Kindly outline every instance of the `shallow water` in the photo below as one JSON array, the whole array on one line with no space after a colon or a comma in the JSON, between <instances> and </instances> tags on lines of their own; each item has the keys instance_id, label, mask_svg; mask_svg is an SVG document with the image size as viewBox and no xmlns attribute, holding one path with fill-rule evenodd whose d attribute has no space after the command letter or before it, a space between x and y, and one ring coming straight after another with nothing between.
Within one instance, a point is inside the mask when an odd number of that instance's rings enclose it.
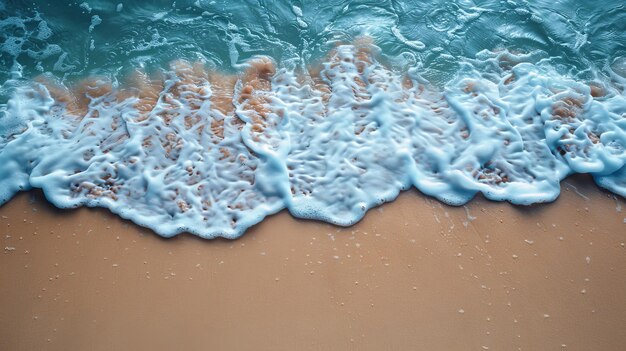
<instances>
[{"instance_id":1,"label":"shallow water","mask_svg":"<svg viewBox=\"0 0 626 351\"><path fill-rule=\"evenodd\" d=\"M253 2L195 1L53 2L0 1L0 81L0 204L9 200L17 191L42 187L48 199L58 207L101 206L167 237L185 231L205 237L236 237L268 215L286 208L295 216L349 225L359 220L367 210L393 198L412 186L449 204L461 205L480 192L490 199L525 204L554 200L560 193L560 180L573 173L591 173L599 185L626 197L626 8L620 1L566 1L562 2L534 1Z\"/></svg>"}]
</instances>

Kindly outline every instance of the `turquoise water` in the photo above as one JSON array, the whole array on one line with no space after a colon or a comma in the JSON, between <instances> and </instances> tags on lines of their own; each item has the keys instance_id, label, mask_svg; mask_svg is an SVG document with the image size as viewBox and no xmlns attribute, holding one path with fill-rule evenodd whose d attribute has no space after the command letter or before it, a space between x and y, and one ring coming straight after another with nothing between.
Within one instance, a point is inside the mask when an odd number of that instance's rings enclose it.
<instances>
[{"instance_id":1,"label":"turquoise water","mask_svg":"<svg viewBox=\"0 0 626 351\"><path fill-rule=\"evenodd\" d=\"M573 173L591 173L599 185L626 197L626 6L620 1L288 1L90 1L81 2L49 1L0 1L0 204L9 200L17 191L41 187L50 201L60 207L101 206L167 237L185 231L205 237L237 237L266 216L286 208L294 215L348 226L359 220L368 209L394 199L400 191L413 187L452 205L464 204L479 192L490 199L525 204L555 200L560 191L559 181Z\"/></svg>"},{"instance_id":2,"label":"turquoise water","mask_svg":"<svg viewBox=\"0 0 626 351\"><path fill-rule=\"evenodd\" d=\"M202 59L221 69L230 70L254 55L267 55L284 64L304 64L321 57L337 42L351 42L355 37L365 34L373 37L386 57L400 66L419 64L442 82L458 70L459 57L472 58L482 50L506 49L524 51L539 51L547 57L552 57L560 70L576 75L593 76L589 70L602 70L626 55L626 5L621 1L389 1L210 1L93 1L2 1L0 6L2 54L0 77L6 81L15 60L22 65L26 77L47 71L63 77L82 76L88 74L115 74L143 64L151 68L161 67L174 59Z\"/></svg>"}]
</instances>

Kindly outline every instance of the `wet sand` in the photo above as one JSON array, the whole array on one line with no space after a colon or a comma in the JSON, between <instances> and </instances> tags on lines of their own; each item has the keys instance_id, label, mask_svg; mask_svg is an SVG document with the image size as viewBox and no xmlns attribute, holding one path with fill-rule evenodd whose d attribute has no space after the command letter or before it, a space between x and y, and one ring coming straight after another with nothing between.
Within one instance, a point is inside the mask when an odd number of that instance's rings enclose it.
<instances>
[{"instance_id":1,"label":"wet sand","mask_svg":"<svg viewBox=\"0 0 626 351\"><path fill-rule=\"evenodd\" d=\"M167 240L100 209L57 210L48 204L39 192L22 193L0 209L0 230L3 252L0 258L0 350L243 350L623 350L626 344L626 222L626 201L598 189L586 176L566 179L561 196L555 203L522 208L477 198L465 207L453 208L409 190L394 202L370 211L362 222L345 229L322 223L297 220L282 212L254 227L240 239L206 241L186 234Z\"/></svg>"}]
</instances>

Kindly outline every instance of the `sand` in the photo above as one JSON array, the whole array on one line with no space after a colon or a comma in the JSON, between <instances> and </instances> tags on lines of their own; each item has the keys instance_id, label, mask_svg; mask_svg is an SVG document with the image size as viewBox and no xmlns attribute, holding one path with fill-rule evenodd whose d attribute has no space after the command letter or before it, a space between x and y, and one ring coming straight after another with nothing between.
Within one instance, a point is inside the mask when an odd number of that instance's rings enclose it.
<instances>
[{"instance_id":1,"label":"sand","mask_svg":"<svg viewBox=\"0 0 626 351\"><path fill-rule=\"evenodd\" d=\"M478 198L464 207L450 207L410 190L394 201L370 212L363 221L348 229L294 218L283 211L251 229L242 239L209 241L186 235L167 240L100 209L57 210L47 203L40 192L22 193L0 209L0 229L3 250L0 259L0 350L475 350L623 350L626 346L626 201L598 189L587 176L566 179L561 197L554 203L523 208Z\"/></svg>"}]
</instances>

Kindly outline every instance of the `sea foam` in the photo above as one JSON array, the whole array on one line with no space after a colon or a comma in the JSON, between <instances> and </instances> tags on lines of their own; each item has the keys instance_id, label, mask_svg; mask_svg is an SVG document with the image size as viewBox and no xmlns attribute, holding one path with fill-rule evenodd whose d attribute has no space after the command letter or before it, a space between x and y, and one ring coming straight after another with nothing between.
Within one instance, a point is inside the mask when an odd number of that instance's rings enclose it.
<instances>
[{"instance_id":1,"label":"sea foam","mask_svg":"<svg viewBox=\"0 0 626 351\"><path fill-rule=\"evenodd\" d=\"M69 89L49 76L15 87L0 121L0 204L8 201L16 192L40 187L52 204L66 209L84 205L103 207L167 237L186 231L207 238L222 237L235 238L270 214L286 209L296 217L321 220L340 225L350 225L361 219L368 209L392 200L411 186L450 205L463 205L479 192L489 199L527 205L557 199L561 180L573 173L591 173L599 186L626 197L626 98L621 74L592 82L580 82L556 71L552 64L528 54L483 51L474 60L465 60L455 78L443 87L435 87L420 75L419 66L402 72L378 61L377 47L366 41L336 47L316 70L279 68L267 57L253 57L240 74L230 75L206 70L203 65L178 60L159 75L150 76L138 71L123 84L94 76Z\"/></svg>"}]
</instances>

